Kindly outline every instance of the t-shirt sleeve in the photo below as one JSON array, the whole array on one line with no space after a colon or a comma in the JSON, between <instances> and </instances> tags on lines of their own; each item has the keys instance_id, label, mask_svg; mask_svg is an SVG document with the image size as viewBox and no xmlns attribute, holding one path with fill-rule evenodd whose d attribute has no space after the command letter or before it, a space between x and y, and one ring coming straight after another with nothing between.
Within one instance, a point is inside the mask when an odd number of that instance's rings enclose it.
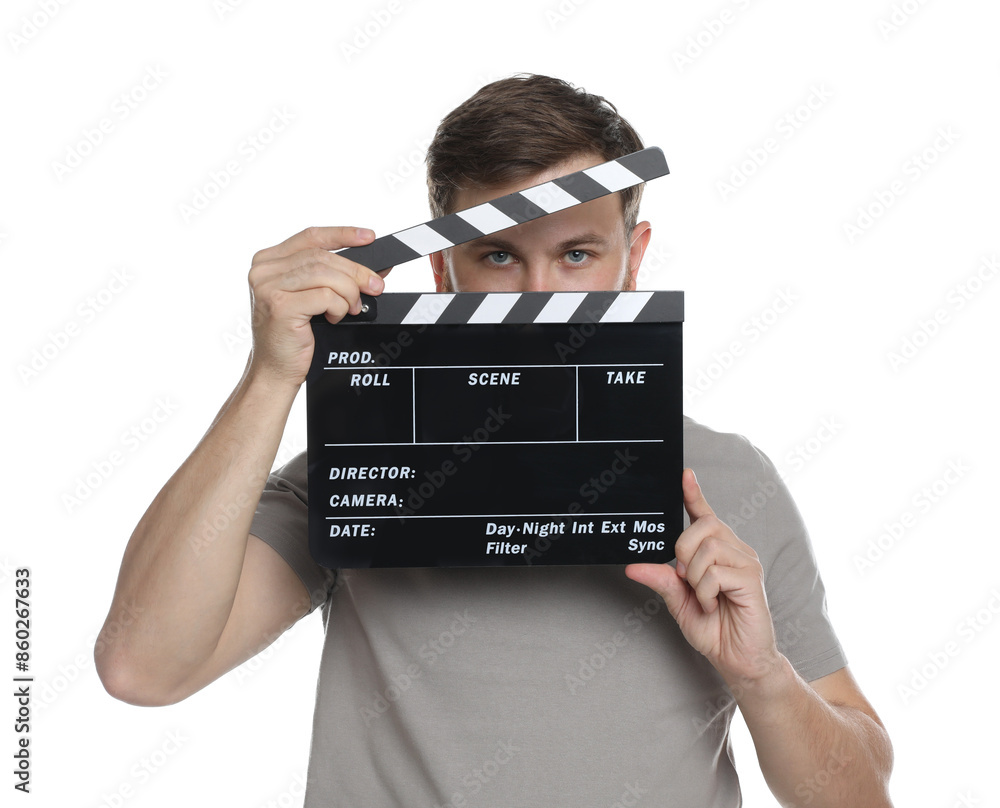
<instances>
[{"instance_id":1,"label":"t-shirt sleeve","mask_svg":"<svg viewBox=\"0 0 1000 808\"><path fill-rule=\"evenodd\" d=\"M284 559L300 578L309 593L311 603L309 613L326 602L336 581L336 571L321 566L313 559L309 551L308 533L307 464L306 453L302 452L269 475L250 527L250 533L258 537L273 548Z\"/></svg>"},{"instance_id":2,"label":"t-shirt sleeve","mask_svg":"<svg viewBox=\"0 0 1000 808\"><path fill-rule=\"evenodd\" d=\"M766 541L758 552L764 568L766 596L771 613L779 651L786 656L802 678L811 681L847 666L846 656L834 630L828 614L825 590L807 529L787 487L767 455L753 447L760 461L759 479L755 483L755 496L766 501L760 509Z\"/></svg>"}]
</instances>

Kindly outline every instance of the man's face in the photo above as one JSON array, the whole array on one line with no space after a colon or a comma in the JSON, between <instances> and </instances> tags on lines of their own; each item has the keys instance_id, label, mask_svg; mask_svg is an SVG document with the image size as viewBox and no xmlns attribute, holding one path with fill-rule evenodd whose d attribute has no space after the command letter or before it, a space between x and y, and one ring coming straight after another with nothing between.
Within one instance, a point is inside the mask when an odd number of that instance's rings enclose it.
<instances>
[{"instance_id":1,"label":"man's face","mask_svg":"<svg viewBox=\"0 0 1000 808\"><path fill-rule=\"evenodd\" d=\"M626 240L619 194L610 194L430 255L437 291L482 292L563 291L600 291L633 290L641 259L651 234L649 222L639 222ZM456 195L455 210L460 210L605 162L601 155L585 154L509 186L478 190L462 190Z\"/></svg>"}]
</instances>

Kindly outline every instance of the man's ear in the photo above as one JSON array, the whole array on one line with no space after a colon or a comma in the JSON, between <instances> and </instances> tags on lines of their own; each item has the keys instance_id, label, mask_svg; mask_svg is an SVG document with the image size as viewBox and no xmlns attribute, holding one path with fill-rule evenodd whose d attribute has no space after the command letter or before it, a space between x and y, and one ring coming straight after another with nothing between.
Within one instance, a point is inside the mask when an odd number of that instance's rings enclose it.
<instances>
[{"instance_id":1,"label":"man's ear","mask_svg":"<svg viewBox=\"0 0 1000 808\"><path fill-rule=\"evenodd\" d=\"M651 226L648 221L638 222L631 234L629 254L629 275L626 287L627 291L634 291L636 287L636 280L642 259L651 236Z\"/></svg>"},{"instance_id":2,"label":"man's ear","mask_svg":"<svg viewBox=\"0 0 1000 808\"><path fill-rule=\"evenodd\" d=\"M443 252L439 251L429 255L436 291L440 292L449 290L445 276L445 272Z\"/></svg>"}]
</instances>

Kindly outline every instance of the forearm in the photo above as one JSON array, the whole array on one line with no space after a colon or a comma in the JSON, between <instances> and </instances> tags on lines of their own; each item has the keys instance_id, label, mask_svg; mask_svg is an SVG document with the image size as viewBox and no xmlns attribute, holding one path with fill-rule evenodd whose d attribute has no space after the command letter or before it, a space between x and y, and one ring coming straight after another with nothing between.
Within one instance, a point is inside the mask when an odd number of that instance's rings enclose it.
<instances>
[{"instance_id":1,"label":"forearm","mask_svg":"<svg viewBox=\"0 0 1000 808\"><path fill-rule=\"evenodd\" d=\"M101 678L129 691L159 693L182 681L212 654L227 622L239 582L251 520L278 448L295 390L254 380L246 373L199 444L157 495L136 527L126 547L112 604L94 653Z\"/></svg>"},{"instance_id":2,"label":"forearm","mask_svg":"<svg viewBox=\"0 0 1000 808\"><path fill-rule=\"evenodd\" d=\"M830 705L796 673L786 658L780 655L770 673L757 682L735 682L731 687L754 741L760 767L771 790L783 806L808 806L818 808L863 805L867 808L891 807L887 789L892 762L891 744L883 727L862 711L851 707Z\"/></svg>"}]
</instances>

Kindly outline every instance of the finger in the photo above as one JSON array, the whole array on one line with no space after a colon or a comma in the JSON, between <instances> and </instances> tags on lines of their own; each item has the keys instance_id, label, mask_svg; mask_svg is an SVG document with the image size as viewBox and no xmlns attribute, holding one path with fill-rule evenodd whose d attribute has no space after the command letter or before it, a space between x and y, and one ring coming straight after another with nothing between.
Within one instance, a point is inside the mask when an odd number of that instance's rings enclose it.
<instances>
[{"instance_id":1,"label":"finger","mask_svg":"<svg viewBox=\"0 0 1000 808\"><path fill-rule=\"evenodd\" d=\"M298 291L303 289L329 286L339 290L345 282L359 291L377 294L384 288L384 283L379 275L362 265L337 256L318 248L313 248L296 254L288 258L262 265L262 269L275 273L271 280L281 289L287 291Z\"/></svg>"},{"instance_id":2,"label":"finger","mask_svg":"<svg viewBox=\"0 0 1000 808\"><path fill-rule=\"evenodd\" d=\"M368 228L345 227L314 227L307 228L277 245L260 251L254 256L253 263L279 259L310 248L319 248L325 250L334 250L351 246L359 246L370 243L374 238L374 232Z\"/></svg>"},{"instance_id":3,"label":"finger","mask_svg":"<svg viewBox=\"0 0 1000 808\"><path fill-rule=\"evenodd\" d=\"M639 563L634 563L626 566L624 571L627 577L652 589L663 597L669 612L676 618L685 604L690 589L669 564Z\"/></svg>"},{"instance_id":4,"label":"finger","mask_svg":"<svg viewBox=\"0 0 1000 808\"><path fill-rule=\"evenodd\" d=\"M675 543L674 551L678 562L678 570L684 578L688 566L694 557L702 543L712 537L720 538L732 544L738 544L739 540L728 526L713 514L709 514L692 521L690 525L681 533Z\"/></svg>"},{"instance_id":5,"label":"finger","mask_svg":"<svg viewBox=\"0 0 1000 808\"><path fill-rule=\"evenodd\" d=\"M294 293L297 297L296 304L305 316L304 323L308 324L312 316L322 314L332 324L336 324L354 309L355 305L340 295L325 287L309 289Z\"/></svg>"},{"instance_id":6,"label":"finger","mask_svg":"<svg viewBox=\"0 0 1000 808\"><path fill-rule=\"evenodd\" d=\"M693 587L695 596L705 613L712 613L718 608L720 595L732 601L736 605L743 605L748 602L747 595L752 594L754 582L752 574L745 569L739 569L730 566L714 565L707 569L697 586Z\"/></svg>"},{"instance_id":7,"label":"finger","mask_svg":"<svg viewBox=\"0 0 1000 808\"><path fill-rule=\"evenodd\" d=\"M685 564L686 568L679 573L692 587L698 587L708 570L714 566L725 566L737 569L746 569L752 567L756 559L748 555L739 547L732 544L721 538L712 536L707 538L701 543L691 559Z\"/></svg>"},{"instance_id":8,"label":"finger","mask_svg":"<svg viewBox=\"0 0 1000 808\"><path fill-rule=\"evenodd\" d=\"M740 559L740 566L759 563L759 559L754 549L739 538L731 528L714 514L700 517L681 533L676 542L674 550L677 561L677 569L682 578L688 581L693 573L691 567L704 544L719 542L719 547L728 546L734 549L738 555L732 557Z\"/></svg>"},{"instance_id":9,"label":"finger","mask_svg":"<svg viewBox=\"0 0 1000 808\"><path fill-rule=\"evenodd\" d=\"M704 496L693 469L685 468L682 473L682 488L685 508L692 522L703 516L715 515Z\"/></svg>"},{"instance_id":10,"label":"finger","mask_svg":"<svg viewBox=\"0 0 1000 808\"><path fill-rule=\"evenodd\" d=\"M351 301L358 301L360 292L377 295L384 289L384 282L379 275L362 265L337 256L319 248L310 248L285 258L259 263L250 271L250 281L256 295L266 294L270 288L293 292L311 288L331 287Z\"/></svg>"},{"instance_id":11,"label":"finger","mask_svg":"<svg viewBox=\"0 0 1000 808\"><path fill-rule=\"evenodd\" d=\"M313 316L323 314L332 323L338 322L349 313L352 303L328 287L319 287L302 290L279 296L269 309L271 322L287 321L294 328L309 328L310 321Z\"/></svg>"},{"instance_id":12,"label":"finger","mask_svg":"<svg viewBox=\"0 0 1000 808\"><path fill-rule=\"evenodd\" d=\"M327 252L320 252L321 262L330 266L345 274L352 276L361 291L373 295L378 295L383 291L385 286L382 273L374 271L363 265L338 255Z\"/></svg>"}]
</instances>

